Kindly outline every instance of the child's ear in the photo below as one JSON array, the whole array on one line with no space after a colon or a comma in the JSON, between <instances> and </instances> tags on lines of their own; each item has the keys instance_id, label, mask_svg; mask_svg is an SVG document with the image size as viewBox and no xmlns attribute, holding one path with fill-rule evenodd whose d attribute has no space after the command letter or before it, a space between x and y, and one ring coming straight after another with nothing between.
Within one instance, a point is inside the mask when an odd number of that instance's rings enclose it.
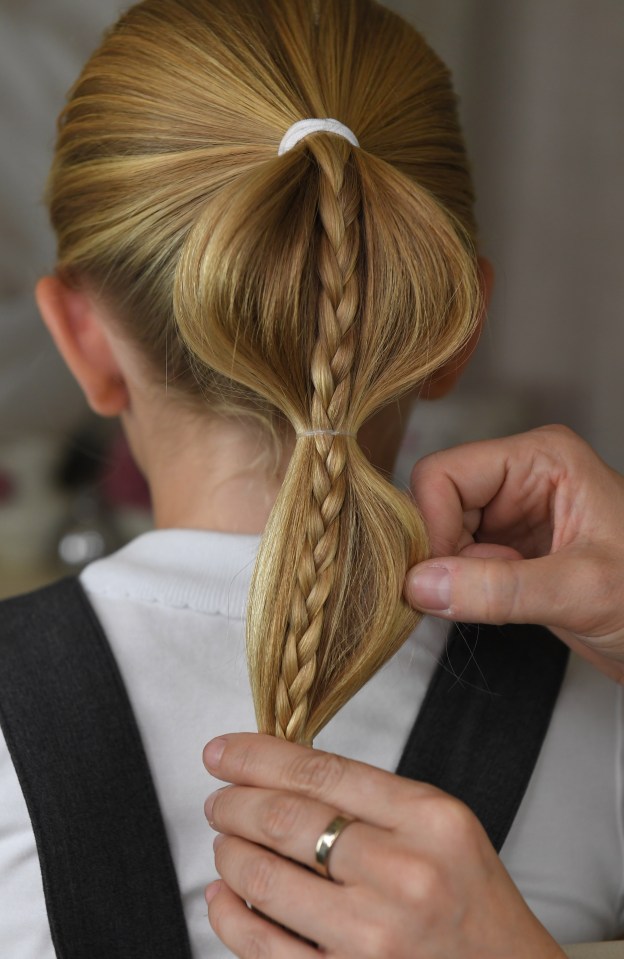
<instances>
[{"instance_id":1,"label":"child's ear","mask_svg":"<svg viewBox=\"0 0 624 959\"><path fill-rule=\"evenodd\" d=\"M424 383L419 393L419 399L439 399L451 391L459 379L465 367L468 363L479 341L483 327L494 284L494 270L490 261L485 258L479 257L479 263L483 301L483 310L477 328L460 353L456 356Z\"/></svg>"},{"instance_id":2,"label":"child's ear","mask_svg":"<svg viewBox=\"0 0 624 959\"><path fill-rule=\"evenodd\" d=\"M100 415L110 417L120 415L129 405L129 395L124 376L96 307L89 295L84 291L71 288L55 275L41 278L36 288L36 299L42 317L60 353L82 389L91 408Z\"/></svg>"}]
</instances>

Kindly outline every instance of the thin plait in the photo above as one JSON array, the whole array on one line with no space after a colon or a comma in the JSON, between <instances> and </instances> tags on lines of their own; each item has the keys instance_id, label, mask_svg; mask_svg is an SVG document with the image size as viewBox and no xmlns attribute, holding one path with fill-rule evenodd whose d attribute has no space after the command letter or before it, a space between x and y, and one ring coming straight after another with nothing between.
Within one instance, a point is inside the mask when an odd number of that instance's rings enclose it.
<instances>
[{"instance_id":1,"label":"thin plait","mask_svg":"<svg viewBox=\"0 0 624 959\"><path fill-rule=\"evenodd\" d=\"M319 296L318 305L318 333L312 356L312 394L310 432L314 440L311 490L307 519L307 532L298 570L292 601L276 696L276 734L292 740L301 739L308 720L310 693L317 680L317 668L323 636L324 611L333 585L340 534L340 519L345 499L352 369L355 355L355 328L360 306L360 296L358 272L361 197L358 181L349 163L351 148L345 143L328 142L328 137L311 137L307 145L319 168L319 217L321 232L318 254Z\"/></svg>"}]
</instances>

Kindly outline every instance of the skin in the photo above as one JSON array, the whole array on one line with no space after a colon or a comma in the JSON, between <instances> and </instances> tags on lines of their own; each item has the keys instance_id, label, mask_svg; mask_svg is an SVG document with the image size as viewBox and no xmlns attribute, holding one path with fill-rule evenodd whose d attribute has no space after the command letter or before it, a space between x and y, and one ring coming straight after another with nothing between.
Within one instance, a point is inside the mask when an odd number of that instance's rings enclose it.
<instances>
[{"instance_id":1,"label":"skin","mask_svg":"<svg viewBox=\"0 0 624 959\"><path fill-rule=\"evenodd\" d=\"M549 627L570 647L616 681L624 683L624 478L607 466L584 441L563 426L550 426L505 439L469 444L424 458L413 470L412 489L430 531L433 559L408 572L405 593L410 604L442 618L459 621L491 623L538 623Z\"/></svg>"},{"instance_id":2,"label":"skin","mask_svg":"<svg viewBox=\"0 0 624 959\"><path fill-rule=\"evenodd\" d=\"M58 349L82 389L90 408L103 417L119 417L137 462L149 485L156 528L206 529L239 533L261 533L277 495L291 453L287 442L281 462L269 463L254 428L239 421L228 422L175 399L155 372L147 368L135 346L121 332L116 318L87 292L67 287L59 278L52 276L40 280L35 291L40 313Z\"/></svg>"},{"instance_id":3,"label":"skin","mask_svg":"<svg viewBox=\"0 0 624 959\"><path fill-rule=\"evenodd\" d=\"M566 955L528 909L475 817L462 803L427 785L409 782L369 766L265 736L242 734L221 737L207 745L203 760L212 775L233 785L210 796L206 804L206 816L220 834L215 844L216 865L222 879L207 888L210 923L228 948L242 959L312 959L319 952L335 959L557 959ZM329 855L333 883L315 874L314 849L317 838L339 811L357 819L344 830Z\"/></svg>"},{"instance_id":4,"label":"skin","mask_svg":"<svg viewBox=\"0 0 624 959\"><path fill-rule=\"evenodd\" d=\"M208 771L231 786L208 798L205 815L220 834L214 849L220 880L206 890L210 921L223 942L241 959L259 956L300 959L322 953L335 959L447 959L553 959L566 955L528 909L473 814L459 802L433 789L345 759L265 737L234 734L209 743L203 756ZM624 672L624 594L621 583L624 553L624 480L602 463L586 444L564 427L550 427L517 437L464 446L427 457L415 467L411 486L430 529L434 559L409 572L405 593L412 603L445 618L472 621L546 623L574 649L620 682ZM343 831L331 852L332 883L313 874L315 841L338 812L358 819Z\"/></svg>"},{"instance_id":5,"label":"skin","mask_svg":"<svg viewBox=\"0 0 624 959\"><path fill-rule=\"evenodd\" d=\"M209 891L210 919L217 933L237 956L305 957L317 952L298 936L320 942L327 956L359 957L489 959L552 959L564 955L528 909L473 815L464 806L439 791L348 761L261 736L226 737L227 748L217 764L206 751L206 765L215 776L236 785L207 808L208 815L223 835L215 854L221 881ZM253 428L213 417L176 401L122 333L115 318L86 291L67 288L58 277L47 277L38 283L37 298L45 323L93 409L101 415L120 417L138 463L151 486L156 525L250 533L262 531L291 455L286 443L281 463L268 465ZM408 401L386 409L360 433L360 443L380 469L390 471L401 439ZM338 883L331 883L307 871L316 838L339 809L365 822L349 825L332 852L331 866ZM452 387L469 355L465 354L427 384L424 392L434 398ZM246 908L245 901L291 928L296 936ZM482 265L486 294L492 272Z\"/></svg>"},{"instance_id":6,"label":"skin","mask_svg":"<svg viewBox=\"0 0 624 959\"><path fill-rule=\"evenodd\" d=\"M292 451L294 434L284 437L282 455L278 462L268 454L255 423L211 415L203 407L182 402L169 392L156 371L147 367L135 345L122 333L118 319L105 306L86 291L68 287L56 275L40 279L35 292L40 313L58 349L82 389L91 410L104 417L119 417L136 461L150 487L155 527L204 529L237 533L262 533L283 480ZM414 397L408 396L369 419L357 435L361 447L381 472L391 475ZM451 389L469 358L468 348L462 357L445 368L425 388L437 397Z\"/></svg>"}]
</instances>

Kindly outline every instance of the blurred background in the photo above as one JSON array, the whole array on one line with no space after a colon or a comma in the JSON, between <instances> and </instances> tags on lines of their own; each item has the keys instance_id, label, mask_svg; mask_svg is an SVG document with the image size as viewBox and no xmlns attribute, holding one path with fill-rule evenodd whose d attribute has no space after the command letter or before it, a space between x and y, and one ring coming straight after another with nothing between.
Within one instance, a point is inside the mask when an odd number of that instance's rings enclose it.
<instances>
[{"instance_id":1,"label":"blurred background","mask_svg":"<svg viewBox=\"0 0 624 959\"><path fill-rule=\"evenodd\" d=\"M486 330L470 370L452 397L417 407L398 469L403 483L414 460L428 451L465 440L498 435L553 421L565 422L590 441L610 464L624 472L624 378L622 371L624 352L624 131L622 104L624 85L624 2L611 0L387 0L388 4L416 24L453 70L477 187L482 250L494 263L498 281ZM0 451L0 596L20 591L82 566L150 525L146 491L130 464L127 451L111 426L94 421L37 319L32 293L37 277L54 266L54 246L41 199L54 136L54 124L66 91L107 24L128 4L119 0L0 0Z\"/></svg>"}]
</instances>

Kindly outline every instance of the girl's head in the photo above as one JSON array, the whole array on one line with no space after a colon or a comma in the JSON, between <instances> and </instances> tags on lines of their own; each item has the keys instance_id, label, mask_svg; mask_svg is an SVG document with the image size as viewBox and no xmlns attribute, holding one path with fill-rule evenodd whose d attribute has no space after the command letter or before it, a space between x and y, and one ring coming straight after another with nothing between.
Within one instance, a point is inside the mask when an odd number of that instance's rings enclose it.
<instances>
[{"instance_id":1,"label":"girl's head","mask_svg":"<svg viewBox=\"0 0 624 959\"><path fill-rule=\"evenodd\" d=\"M414 507L371 467L352 435L385 406L421 388L460 356L478 326L481 309L470 179L448 71L415 30L373 0L144 0L122 17L87 64L61 116L48 199L57 238L60 280L105 304L119 328L140 351L155 381L167 385L172 404L186 399L208 416L246 417L273 436L298 435L289 468L261 545L250 600L248 632L250 669L260 728L308 741L356 688L398 648L416 622L401 598L405 570L426 552L426 539ZM278 147L290 126L308 117L335 118L354 132L360 147L329 132L314 133L280 157Z\"/></svg>"}]
</instances>

